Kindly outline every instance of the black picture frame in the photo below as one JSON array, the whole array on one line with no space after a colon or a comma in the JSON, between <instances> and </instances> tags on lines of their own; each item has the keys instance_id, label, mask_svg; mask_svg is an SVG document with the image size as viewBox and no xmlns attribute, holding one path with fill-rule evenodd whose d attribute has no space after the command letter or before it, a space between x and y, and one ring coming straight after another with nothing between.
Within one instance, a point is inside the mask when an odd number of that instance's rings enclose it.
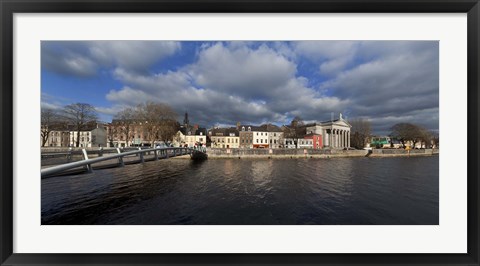
<instances>
[{"instance_id":1,"label":"black picture frame","mask_svg":"<svg viewBox=\"0 0 480 266\"><path fill-rule=\"evenodd\" d=\"M480 5L478 0L407 0L403 1L387 0L340 0L336 1L326 0L232 0L228 1L212 0L145 0L141 1L127 0L120 1L102 0L69 1L65 0L0 0L1 24L1 66L0 77L2 87L0 91L1 106L0 161L1 176L0 181L1 194L0 221L0 261L1 265L151 265L271 265L275 264L290 265L387 265L391 264L404 265L479 265L479 167L479 102L479 17ZM144 12L175 13L277 13L351 13L355 12L384 13L467 13L468 37L468 194L468 252L464 254L22 254L13 253L13 152L13 103L13 14L18 13L139 13Z\"/></svg>"}]
</instances>

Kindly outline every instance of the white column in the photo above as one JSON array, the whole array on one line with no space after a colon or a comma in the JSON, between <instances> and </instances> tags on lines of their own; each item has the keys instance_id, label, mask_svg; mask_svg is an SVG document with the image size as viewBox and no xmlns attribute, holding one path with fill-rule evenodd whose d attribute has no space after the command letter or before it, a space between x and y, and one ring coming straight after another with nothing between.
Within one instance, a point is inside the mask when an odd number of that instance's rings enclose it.
<instances>
[{"instance_id":1,"label":"white column","mask_svg":"<svg viewBox=\"0 0 480 266\"><path fill-rule=\"evenodd\" d=\"M337 128L336 133L336 146L337 148L340 147L340 132Z\"/></svg>"},{"instance_id":2,"label":"white column","mask_svg":"<svg viewBox=\"0 0 480 266\"><path fill-rule=\"evenodd\" d=\"M333 147L333 129L330 130L329 139L329 147Z\"/></svg>"},{"instance_id":3,"label":"white column","mask_svg":"<svg viewBox=\"0 0 480 266\"><path fill-rule=\"evenodd\" d=\"M341 148L341 130L338 130L338 148Z\"/></svg>"},{"instance_id":4,"label":"white column","mask_svg":"<svg viewBox=\"0 0 480 266\"><path fill-rule=\"evenodd\" d=\"M343 148L344 146L344 132L345 131L341 130L340 136L340 140L341 144L340 142L340 147Z\"/></svg>"},{"instance_id":5,"label":"white column","mask_svg":"<svg viewBox=\"0 0 480 266\"><path fill-rule=\"evenodd\" d=\"M333 129L332 132L332 148L334 148L336 143L336 142L335 135L336 137L335 133L335 129Z\"/></svg>"},{"instance_id":6,"label":"white column","mask_svg":"<svg viewBox=\"0 0 480 266\"><path fill-rule=\"evenodd\" d=\"M352 132L348 131L347 134L347 147L351 148L350 147L350 133Z\"/></svg>"},{"instance_id":7,"label":"white column","mask_svg":"<svg viewBox=\"0 0 480 266\"><path fill-rule=\"evenodd\" d=\"M340 146L340 130L337 129L337 148L341 147Z\"/></svg>"}]
</instances>

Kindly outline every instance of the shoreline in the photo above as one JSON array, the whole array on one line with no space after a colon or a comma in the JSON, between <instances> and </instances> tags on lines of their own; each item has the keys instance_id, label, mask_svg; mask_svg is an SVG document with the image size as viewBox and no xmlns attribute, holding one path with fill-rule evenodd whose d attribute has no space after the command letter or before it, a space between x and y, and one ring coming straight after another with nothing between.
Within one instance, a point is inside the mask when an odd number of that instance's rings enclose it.
<instances>
[{"instance_id":1,"label":"shoreline","mask_svg":"<svg viewBox=\"0 0 480 266\"><path fill-rule=\"evenodd\" d=\"M302 150L304 149L290 150L290 154L278 152L276 154L268 150L240 150L230 149L227 153L227 149L207 150L208 159L321 159L344 158L359 158L363 157L380 158L405 157L414 157L437 156L439 155L439 149L433 149L413 150L409 152L406 150L392 150L374 149L371 154L366 150ZM173 159L190 159L190 156L177 156Z\"/></svg>"},{"instance_id":2,"label":"shoreline","mask_svg":"<svg viewBox=\"0 0 480 266\"><path fill-rule=\"evenodd\" d=\"M327 150L299 149L214 149L208 148L207 153L208 159L320 159L343 158L354 158L365 157L380 158L403 157L439 156L439 149L427 149L411 150L409 151L401 149L373 149L369 155L369 150ZM172 157L172 159L191 159L190 155L183 156ZM99 149L90 149L90 152L97 153Z\"/></svg>"}]
</instances>

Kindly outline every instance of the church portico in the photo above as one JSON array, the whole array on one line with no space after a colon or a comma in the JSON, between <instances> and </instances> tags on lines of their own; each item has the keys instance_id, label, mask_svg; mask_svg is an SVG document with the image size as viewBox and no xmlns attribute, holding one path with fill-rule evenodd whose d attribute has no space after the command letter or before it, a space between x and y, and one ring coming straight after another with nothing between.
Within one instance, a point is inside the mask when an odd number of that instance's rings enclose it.
<instances>
[{"instance_id":1,"label":"church portico","mask_svg":"<svg viewBox=\"0 0 480 266\"><path fill-rule=\"evenodd\" d=\"M350 137L351 125L347 121L343 119L342 114L340 114L339 118L334 120L328 121L307 125L306 131L307 134L311 133L318 134L322 135L324 146L334 149L341 149L350 147Z\"/></svg>"}]
</instances>

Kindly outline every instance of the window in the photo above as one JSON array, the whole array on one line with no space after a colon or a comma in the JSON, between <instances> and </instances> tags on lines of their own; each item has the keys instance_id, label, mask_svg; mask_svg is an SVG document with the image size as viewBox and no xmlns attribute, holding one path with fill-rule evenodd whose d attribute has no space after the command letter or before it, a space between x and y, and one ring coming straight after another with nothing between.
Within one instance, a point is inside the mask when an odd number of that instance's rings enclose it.
<instances>
[{"instance_id":1,"label":"window","mask_svg":"<svg viewBox=\"0 0 480 266\"><path fill-rule=\"evenodd\" d=\"M263 139L261 139L260 142L263 143Z\"/></svg>"},{"instance_id":2,"label":"window","mask_svg":"<svg viewBox=\"0 0 480 266\"><path fill-rule=\"evenodd\" d=\"M276 133L274 133L274 136L276 136Z\"/></svg>"},{"instance_id":3,"label":"window","mask_svg":"<svg viewBox=\"0 0 480 266\"><path fill-rule=\"evenodd\" d=\"M277 144L277 142L278 141L274 140L274 144Z\"/></svg>"},{"instance_id":4,"label":"window","mask_svg":"<svg viewBox=\"0 0 480 266\"><path fill-rule=\"evenodd\" d=\"M248 127L248 131L251 131L251 127Z\"/></svg>"},{"instance_id":5,"label":"window","mask_svg":"<svg viewBox=\"0 0 480 266\"><path fill-rule=\"evenodd\" d=\"M272 144L272 139L270 139L270 144Z\"/></svg>"},{"instance_id":6,"label":"window","mask_svg":"<svg viewBox=\"0 0 480 266\"><path fill-rule=\"evenodd\" d=\"M245 127L243 125L242 127L242 131L245 131Z\"/></svg>"},{"instance_id":7,"label":"window","mask_svg":"<svg viewBox=\"0 0 480 266\"><path fill-rule=\"evenodd\" d=\"M230 143L230 138L228 138L227 141L227 143Z\"/></svg>"},{"instance_id":8,"label":"window","mask_svg":"<svg viewBox=\"0 0 480 266\"><path fill-rule=\"evenodd\" d=\"M235 139L235 143L238 143L238 139Z\"/></svg>"},{"instance_id":9,"label":"window","mask_svg":"<svg viewBox=\"0 0 480 266\"><path fill-rule=\"evenodd\" d=\"M256 134L258 137L258 132Z\"/></svg>"}]
</instances>

